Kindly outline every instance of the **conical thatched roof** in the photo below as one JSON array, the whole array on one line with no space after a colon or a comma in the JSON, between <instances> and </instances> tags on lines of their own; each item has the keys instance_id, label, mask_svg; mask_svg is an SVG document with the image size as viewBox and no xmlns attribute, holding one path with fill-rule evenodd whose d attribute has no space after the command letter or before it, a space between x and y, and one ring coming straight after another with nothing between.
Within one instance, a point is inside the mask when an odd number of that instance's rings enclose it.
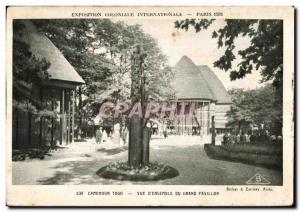
<instances>
[{"instance_id":1,"label":"conical thatched roof","mask_svg":"<svg viewBox=\"0 0 300 212\"><path fill-rule=\"evenodd\" d=\"M198 68L201 72L209 86L214 96L214 97L217 101L217 103L231 103L231 99L226 89L222 83L212 70L207 66L205 65L200 65L202 66L198 66Z\"/></svg>"},{"instance_id":2,"label":"conical thatched roof","mask_svg":"<svg viewBox=\"0 0 300 212\"><path fill-rule=\"evenodd\" d=\"M172 84L176 93L175 94L178 99L196 99L216 101L218 103L231 103L230 97L222 83L217 77L209 68L208 66L196 66L191 59L186 56L183 56L178 63L174 66L175 72L175 78Z\"/></svg>"},{"instance_id":3,"label":"conical thatched roof","mask_svg":"<svg viewBox=\"0 0 300 212\"><path fill-rule=\"evenodd\" d=\"M22 36L25 42L29 44L32 52L37 58L45 58L49 63L50 61L50 66L47 71L50 76L50 80L59 80L77 84L85 83L81 77L58 49L44 34L38 33L34 26L30 20L21 20L21 22L25 27Z\"/></svg>"}]
</instances>

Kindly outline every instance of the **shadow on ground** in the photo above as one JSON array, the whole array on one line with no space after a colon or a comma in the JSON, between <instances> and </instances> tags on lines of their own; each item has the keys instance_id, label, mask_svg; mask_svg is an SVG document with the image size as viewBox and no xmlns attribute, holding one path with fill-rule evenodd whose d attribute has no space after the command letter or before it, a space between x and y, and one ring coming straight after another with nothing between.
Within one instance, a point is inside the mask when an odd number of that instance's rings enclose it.
<instances>
[{"instance_id":1,"label":"shadow on ground","mask_svg":"<svg viewBox=\"0 0 300 212\"><path fill-rule=\"evenodd\" d=\"M123 184L119 181L115 180L109 180L99 177L96 173L98 169L112 162L117 161L126 161L127 155L127 151L128 147L117 147L119 148L109 149L102 148L97 150L95 154L85 154L80 157L85 159L78 161L73 161L63 162L58 164L51 169L55 170L54 176L47 178L43 178L37 181L39 184L46 185L57 185L70 184L74 185L79 184ZM106 158L110 155L113 155L113 159L110 157Z\"/></svg>"},{"instance_id":2,"label":"shadow on ground","mask_svg":"<svg viewBox=\"0 0 300 212\"><path fill-rule=\"evenodd\" d=\"M150 152L150 160L153 162L157 161L165 165L171 166L175 168L179 171L180 175L174 178L165 180L142 182L121 181L101 178L96 173L99 169L113 162L121 161L127 161L127 147L120 147L112 149L107 149L101 148L89 156L81 156L85 159L78 161L74 161L62 162L52 167L55 171L53 175L39 180L37 184L50 185L60 185L64 184L77 185L90 185L95 184L100 185L143 184L156 185L154 184L165 185L239 185L245 185L249 179L258 173L271 182L271 185L282 185L282 172L278 171L241 163L216 160L208 158L201 145L189 146L167 146L152 146Z\"/></svg>"},{"instance_id":3,"label":"shadow on ground","mask_svg":"<svg viewBox=\"0 0 300 212\"><path fill-rule=\"evenodd\" d=\"M93 178L93 175L98 176L94 173L96 172L94 162L95 164L95 161L91 162L92 161L73 161L71 162L67 162L61 163L54 167L56 171L54 176L49 178L39 180L39 183L43 185L56 185L72 183L70 184L81 184L83 183L90 178Z\"/></svg>"},{"instance_id":4,"label":"shadow on ground","mask_svg":"<svg viewBox=\"0 0 300 212\"><path fill-rule=\"evenodd\" d=\"M105 153L105 155L113 155L118 154L120 153L128 150L128 147L126 146L122 146L124 147L120 147L111 149L107 149L103 148L97 149L98 152Z\"/></svg>"}]
</instances>

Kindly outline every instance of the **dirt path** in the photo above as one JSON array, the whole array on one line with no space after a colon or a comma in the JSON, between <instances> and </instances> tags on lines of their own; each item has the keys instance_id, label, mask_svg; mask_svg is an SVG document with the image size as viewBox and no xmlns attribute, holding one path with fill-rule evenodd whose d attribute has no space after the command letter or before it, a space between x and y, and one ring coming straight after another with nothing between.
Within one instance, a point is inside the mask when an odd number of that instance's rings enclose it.
<instances>
[{"instance_id":1,"label":"dirt path","mask_svg":"<svg viewBox=\"0 0 300 212\"><path fill-rule=\"evenodd\" d=\"M151 182L134 182L134 184L148 184L207 185L245 185L247 180L258 173L274 185L280 185L282 182L282 175L280 171L239 163L209 159L203 149L203 143L199 143L199 137L170 137L166 139L158 138L151 140L150 160L155 161L169 165L175 168L179 171L180 175L175 178L161 181ZM45 160L36 160L21 162L13 162L13 184L96 184L133 184L133 182L125 181L108 180L99 177L95 174L98 169L112 162L119 161L127 161L127 147L115 147L108 145L79 144L69 151L57 153Z\"/></svg>"}]
</instances>

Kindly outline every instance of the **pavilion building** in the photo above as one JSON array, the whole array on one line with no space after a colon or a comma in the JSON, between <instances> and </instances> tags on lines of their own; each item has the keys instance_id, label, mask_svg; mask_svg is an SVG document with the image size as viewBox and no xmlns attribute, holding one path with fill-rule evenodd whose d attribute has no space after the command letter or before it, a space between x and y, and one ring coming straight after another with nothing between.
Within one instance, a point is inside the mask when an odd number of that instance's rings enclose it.
<instances>
[{"instance_id":1,"label":"pavilion building","mask_svg":"<svg viewBox=\"0 0 300 212\"><path fill-rule=\"evenodd\" d=\"M20 22L24 27L21 39L30 46L30 50L35 57L40 58L44 58L51 64L47 70L50 79L47 83L36 88L34 96L32 98L37 99L45 105L48 110L56 111L59 117L50 119L36 117L28 112L24 112L16 110L13 111L13 148L22 148L47 146L66 145L72 143L74 140L74 132L75 128L74 124L75 102L75 91L76 87L85 83L84 81L55 45L43 34L38 32L30 20L15 20Z\"/></svg>"},{"instance_id":2,"label":"pavilion building","mask_svg":"<svg viewBox=\"0 0 300 212\"><path fill-rule=\"evenodd\" d=\"M191 59L184 55L175 66L174 69L175 73L175 77L172 83L175 93L175 99L179 104L183 103L188 104L192 103L196 105L193 116L187 121L187 111L183 114L175 113L178 114L177 119L174 120L173 125L173 130L175 130L176 134L188 134L207 135L211 134L212 120L214 117L216 133L223 133L229 129L226 126L227 120L226 113L230 110L231 104L231 100L230 96L220 80L208 66L204 65L195 65Z\"/></svg>"}]
</instances>

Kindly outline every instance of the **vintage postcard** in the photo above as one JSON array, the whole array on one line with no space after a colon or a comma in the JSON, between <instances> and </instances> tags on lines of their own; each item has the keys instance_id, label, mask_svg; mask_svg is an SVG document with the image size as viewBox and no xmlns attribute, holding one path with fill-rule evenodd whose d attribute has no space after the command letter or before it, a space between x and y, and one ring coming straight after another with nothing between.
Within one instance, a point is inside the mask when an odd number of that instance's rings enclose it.
<instances>
[{"instance_id":1,"label":"vintage postcard","mask_svg":"<svg viewBox=\"0 0 300 212\"><path fill-rule=\"evenodd\" d=\"M76 7L58 7L12 6L7 8L7 139L7 206L293 206L294 200L294 7L150 7L104 7L98 6Z\"/></svg>"}]
</instances>

